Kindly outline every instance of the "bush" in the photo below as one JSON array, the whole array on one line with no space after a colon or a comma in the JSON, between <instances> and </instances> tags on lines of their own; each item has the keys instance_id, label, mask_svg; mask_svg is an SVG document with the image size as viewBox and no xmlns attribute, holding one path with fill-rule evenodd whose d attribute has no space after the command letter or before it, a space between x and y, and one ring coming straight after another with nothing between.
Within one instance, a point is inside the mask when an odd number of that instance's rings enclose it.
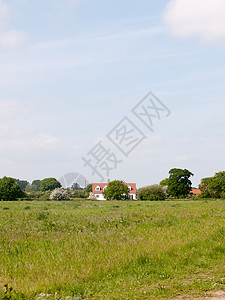
<instances>
[{"instance_id":1,"label":"bush","mask_svg":"<svg viewBox=\"0 0 225 300\"><path fill-rule=\"evenodd\" d=\"M49 201L50 199L50 192L42 192L44 193L40 193L37 199L37 200L42 201Z\"/></svg>"},{"instance_id":2,"label":"bush","mask_svg":"<svg viewBox=\"0 0 225 300\"><path fill-rule=\"evenodd\" d=\"M71 200L69 194L67 190L60 188L55 188L57 189L53 190L50 196L50 199L53 200L64 201Z\"/></svg>"},{"instance_id":3,"label":"bush","mask_svg":"<svg viewBox=\"0 0 225 300\"><path fill-rule=\"evenodd\" d=\"M152 201L165 200L166 198L166 194L165 190L162 186L155 184L156 185L147 186L139 189L137 194L138 200L139 200L148 201L146 200Z\"/></svg>"},{"instance_id":4,"label":"bush","mask_svg":"<svg viewBox=\"0 0 225 300\"><path fill-rule=\"evenodd\" d=\"M75 190L71 192L71 196L74 198L87 198L88 197L88 193L85 192L85 190Z\"/></svg>"}]
</instances>

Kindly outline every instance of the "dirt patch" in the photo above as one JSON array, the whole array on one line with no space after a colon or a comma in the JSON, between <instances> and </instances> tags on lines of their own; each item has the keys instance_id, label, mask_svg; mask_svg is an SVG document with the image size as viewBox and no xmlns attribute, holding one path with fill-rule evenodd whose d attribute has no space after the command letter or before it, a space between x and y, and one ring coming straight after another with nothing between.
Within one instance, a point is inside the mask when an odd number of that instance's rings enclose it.
<instances>
[{"instance_id":1,"label":"dirt patch","mask_svg":"<svg viewBox=\"0 0 225 300\"><path fill-rule=\"evenodd\" d=\"M184 296L181 295L176 298L172 299L175 300L225 300L225 291L219 290L221 291L211 292L208 294L211 296L201 297Z\"/></svg>"},{"instance_id":2,"label":"dirt patch","mask_svg":"<svg viewBox=\"0 0 225 300\"><path fill-rule=\"evenodd\" d=\"M215 291L217 292L213 292L209 293L213 296L209 297L207 297L203 299L214 300L225 300L225 291Z\"/></svg>"}]
</instances>

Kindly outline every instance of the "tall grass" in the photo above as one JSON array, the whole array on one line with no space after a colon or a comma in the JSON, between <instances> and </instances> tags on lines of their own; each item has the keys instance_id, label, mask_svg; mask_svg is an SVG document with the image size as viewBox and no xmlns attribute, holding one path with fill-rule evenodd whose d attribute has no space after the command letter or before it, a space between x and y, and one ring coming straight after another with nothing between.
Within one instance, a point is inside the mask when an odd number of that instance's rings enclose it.
<instances>
[{"instance_id":1,"label":"tall grass","mask_svg":"<svg viewBox=\"0 0 225 300\"><path fill-rule=\"evenodd\" d=\"M224 261L225 257L225 201L203 201L125 202L121 201L103 202L78 200L66 202L42 202L38 201L28 202L0 202L0 299L67 299L99 299L166 299L173 298L180 294L185 296L190 295L202 295L207 291L224 288L225 279Z\"/></svg>"}]
</instances>

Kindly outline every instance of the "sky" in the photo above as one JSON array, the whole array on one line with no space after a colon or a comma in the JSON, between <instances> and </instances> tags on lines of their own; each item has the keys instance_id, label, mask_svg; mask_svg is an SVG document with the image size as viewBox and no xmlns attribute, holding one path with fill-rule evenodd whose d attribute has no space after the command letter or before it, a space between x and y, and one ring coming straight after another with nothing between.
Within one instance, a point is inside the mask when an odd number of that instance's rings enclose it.
<instances>
[{"instance_id":1,"label":"sky","mask_svg":"<svg viewBox=\"0 0 225 300\"><path fill-rule=\"evenodd\" d=\"M170 169L175 168L187 169L195 175L191 178L194 187L199 185L201 178L212 176L217 172L225 170L225 117L225 0L219 0L87 0L0 0L0 177L7 176L30 181L50 177L60 178L69 173L81 174L90 182L95 182L118 179L128 182L136 182L138 187L159 183L163 179L167 177ZM148 109L148 115L141 114L139 109ZM143 122L143 118L153 123L150 127Z\"/></svg>"}]
</instances>

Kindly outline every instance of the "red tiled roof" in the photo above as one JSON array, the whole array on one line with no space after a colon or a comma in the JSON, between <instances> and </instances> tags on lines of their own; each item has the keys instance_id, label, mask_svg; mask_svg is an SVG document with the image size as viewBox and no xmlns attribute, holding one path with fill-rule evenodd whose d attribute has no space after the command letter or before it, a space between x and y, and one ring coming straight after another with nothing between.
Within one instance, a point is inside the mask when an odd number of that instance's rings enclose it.
<instances>
[{"instance_id":1,"label":"red tiled roof","mask_svg":"<svg viewBox=\"0 0 225 300\"><path fill-rule=\"evenodd\" d=\"M192 194L196 195L201 194L201 190L199 189L193 189L189 192Z\"/></svg>"},{"instance_id":2,"label":"red tiled roof","mask_svg":"<svg viewBox=\"0 0 225 300\"><path fill-rule=\"evenodd\" d=\"M102 193L105 186L108 186L108 183L93 183L92 186L92 193L99 194L101 194ZM128 192L131 194L136 194L137 190L136 192L136 183L123 183L126 185L131 187L131 190ZM95 190L96 186L99 186L100 188L100 190L98 191Z\"/></svg>"}]
</instances>

